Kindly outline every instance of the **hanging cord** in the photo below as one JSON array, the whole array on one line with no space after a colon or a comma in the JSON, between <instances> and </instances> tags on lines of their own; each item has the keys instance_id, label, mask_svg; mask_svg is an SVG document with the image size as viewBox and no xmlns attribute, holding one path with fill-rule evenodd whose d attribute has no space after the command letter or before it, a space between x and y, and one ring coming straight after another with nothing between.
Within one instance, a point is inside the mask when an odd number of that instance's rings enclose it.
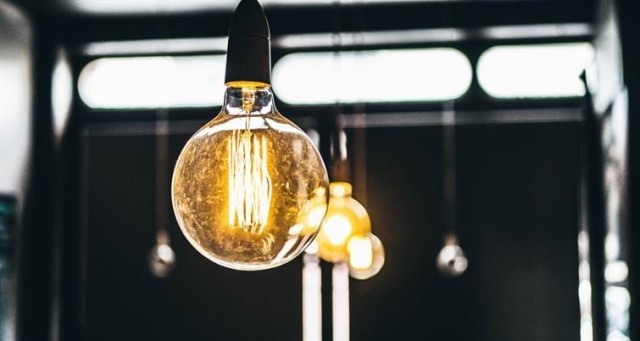
<instances>
[{"instance_id":1,"label":"hanging cord","mask_svg":"<svg viewBox=\"0 0 640 341\"><path fill-rule=\"evenodd\" d=\"M155 211L156 219L156 234L157 244L164 244L168 245L170 241L167 225L168 198L169 194L168 171L168 136L169 132L168 109L160 109L156 111L155 134L155 157L156 179L155 183L156 187L156 207Z\"/></svg>"},{"instance_id":2,"label":"hanging cord","mask_svg":"<svg viewBox=\"0 0 640 341\"><path fill-rule=\"evenodd\" d=\"M443 122L443 185L445 212L444 222L445 226L444 245L437 257L436 263L440 272L447 277L456 277L462 275L468 267L468 261L462 249L459 244L456 232L457 227L456 216L457 211L456 202L456 141L455 130L456 122L455 111L453 102L448 102L443 104L443 113L442 118Z\"/></svg>"},{"instance_id":3,"label":"hanging cord","mask_svg":"<svg viewBox=\"0 0 640 341\"><path fill-rule=\"evenodd\" d=\"M169 210L167 198L170 194L167 171L168 165L167 155L169 150L168 145L169 124L168 117L168 109L164 108L156 110L155 125L155 136L156 188L156 205L155 209L156 227L156 240L157 244L169 245L170 240L167 225L168 224L167 213ZM167 30L166 25L166 12L162 10L160 0L155 0L156 28L156 34L157 38L162 40Z\"/></svg>"},{"instance_id":4,"label":"hanging cord","mask_svg":"<svg viewBox=\"0 0 640 341\"><path fill-rule=\"evenodd\" d=\"M362 99L353 106L354 114L353 112L356 129L354 129L354 141L353 145L354 153L354 195L360 202L363 206L367 207L368 196L367 177L367 163L366 116L366 104ZM357 49L357 53L361 56L365 43L364 33L365 27L364 16L361 9L363 4L359 1L356 5L356 11L354 19L354 26L355 30L353 34L354 45Z\"/></svg>"},{"instance_id":5,"label":"hanging cord","mask_svg":"<svg viewBox=\"0 0 640 341\"><path fill-rule=\"evenodd\" d=\"M455 130L456 126L456 115L453 101L443 103L442 125L443 123L443 191L445 210L445 215L444 219L445 227L445 238L452 236L456 236L456 215L457 211L456 202L456 138Z\"/></svg>"},{"instance_id":6,"label":"hanging cord","mask_svg":"<svg viewBox=\"0 0 640 341\"><path fill-rule=\"evenodd\" d=\"M339 89L336 88L336 92L334 110L332 114L331 129L331 139L330 143L331 149L331 158L330 163L331 181L340 181L351 182L350 167L348 159L346 144L346 135L344 131L344 125L342 121L342 110ZM334 2L333 27L334 31L332 35L332 43L334 50L334 61L337 66L336 75L340 75L342 71L340 51L339 50L342 44L341 27L341 4L339 0Z\"/></svg>"},{"instance_id":7,"label":"hanging cord","mask_svg":"<svg viewBox=\"0 0 640 341\"><path fill-rule=\"evenodd\" d=\"M168 198L170 194L168 170L168 136L169 132L168 109L163 108L156 111L155 124L155 168L156 172L155 181L155 214L156 242L149 255L149 268L152 274L158 277L163 278L169 275L175 266L175 254L173 250L170 246L170 238L168 230L168 222L167 211L169 211L169 203ZM156 1L156 15L159 20L156 27L157 35L160 39L164 30L164 20L162 20L158 1Z\"/></svg>"}]
</instances>

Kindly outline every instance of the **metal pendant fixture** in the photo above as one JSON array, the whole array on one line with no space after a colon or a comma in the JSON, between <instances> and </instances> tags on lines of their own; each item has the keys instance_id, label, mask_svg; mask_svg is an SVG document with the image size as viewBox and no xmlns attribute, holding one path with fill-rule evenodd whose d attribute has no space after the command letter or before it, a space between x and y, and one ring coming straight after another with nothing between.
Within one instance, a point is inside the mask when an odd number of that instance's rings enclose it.
<instances>
[{"instance_id":1,"label":"metal pendant fixture","mask_svg":"<svg viewBox=\"0 0 640 341\"><path fill-rule=\"evenodd\" d=\"M443 189L445 209L445 230L444 243L443 247L439 253L436 262L437 268L442 275L448 277L457 277L463 274L466 270L468 266L468 261L460 245L456 232L457 225L456 220L456 164L455 159L456 155L455 134L455 129L456 121L453 103L449 102L444 105L443 110L443 176L444 185Z\"/></svg>"},{"instance_id":2,"label":"metal pendant fixture","mask_svg":"<svg viewBox=\"0 0 640 341\"><path fill-rule=\"evenodd\" d=\"M156 148L156 191L155 195L156 199L156 243L150 251L148 259L150 272L155 276L161 278L167 277L174 269L176 260L175 253L170 245L170 238L167 227L167 219L168 203L167 199L169 195L167 174L168 168L167 156L168 150L168 114L167 110L157 110L155 132Z\"/></svg>"}]
</instances>

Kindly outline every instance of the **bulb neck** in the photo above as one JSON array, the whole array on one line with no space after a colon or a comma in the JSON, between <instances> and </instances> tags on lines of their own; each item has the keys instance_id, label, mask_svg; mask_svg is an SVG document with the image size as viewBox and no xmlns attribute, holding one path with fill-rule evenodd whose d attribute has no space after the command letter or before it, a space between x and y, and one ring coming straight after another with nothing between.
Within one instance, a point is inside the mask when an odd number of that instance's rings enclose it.
<instances>
[{"instance_id":1,"label":"bulb neck","mask_svg":"<svg viewBox=\"0 0 640 341\"><path fill-rule=\"evenodd\" d=\"M232 115L239 115L252 116L267 115L275 113L274 98L270 85L265 83L251 82L228 82L224 98L224 107L227 114Z\"/></svg>"},{"instance_id":2,"label":"bulb neck","mask_svg":"<svg viewBox=\"0 0 640 341\"><path fill-rule=\"evenodd\" d=\"M352 193L352 187L350 183L344 182L334 182L330 183L330 196L336 198L346 198L351 197Z\"/></svg>"}]
</instances>

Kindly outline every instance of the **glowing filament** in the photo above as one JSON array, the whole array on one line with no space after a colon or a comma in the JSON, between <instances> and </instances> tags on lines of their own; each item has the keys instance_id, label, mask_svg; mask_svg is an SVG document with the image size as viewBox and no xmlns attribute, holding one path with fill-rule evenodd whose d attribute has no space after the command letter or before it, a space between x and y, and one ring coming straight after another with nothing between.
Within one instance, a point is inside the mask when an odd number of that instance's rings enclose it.
<instances>
[{"instance_id":1,"label":"glowing filament","mask_svg":"<svg viewBox=\"0 0 640 341\"><path fill-rule=\"evenodd\" d=\"M272 192L272 185L267 166L267 142L264 136L258 137L247 131L235 131L228 141L229 169L229 224L233 227L239 227L250 233L262 233L268 219Z\"/></svg>"}]
</instances>

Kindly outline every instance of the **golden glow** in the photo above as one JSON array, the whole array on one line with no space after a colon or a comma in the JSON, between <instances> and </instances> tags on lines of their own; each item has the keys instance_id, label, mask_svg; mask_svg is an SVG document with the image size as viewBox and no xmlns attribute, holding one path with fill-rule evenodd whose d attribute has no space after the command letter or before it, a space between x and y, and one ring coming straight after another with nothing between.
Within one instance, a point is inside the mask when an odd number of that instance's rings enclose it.
<instances>
[{"instance_id":1,"label":"golden glow","mask_svg":"<svg viewBox=\"0 0 640 341\"><path fill-rule=\"evenodd\" d=\"M228 101L219 115L199 130L185 145L175 167L172 186L172 195L174 211L180 227L190 243L202 254L215 263L238 270L259 270L271 268L286 263L301 253L315 237L327 207L329 187L324 164L318 152L304 132L278 113L274 107L264 106L264 96L270 89L227 89Z\"/></svg>"},{"instance_id":2,"label":"golden glow","mask_svg":"<svg viewBox=\"0 0 640 341\"><path fill-rule=\"evenodd\" d=\"M349 259L348 263L350 276L354 278L362 280L370 278L379 273L383 266L385 261L385 255L384 248L378 237L371 233L364 236L355 236L351 237L348 243Z\"/></svg>"},{"instance_id":3,"label":"golden glow","mask_svg":"<svg viewBox=\"0 0 640 341\"><path fill-rule=\"evenodd\" d=\"M349 253L349 267L356 269L366 269L372 266L373 260L373 249L372 245L371 240L368 236L354 236L349 240L347 248Z\"/></svg>"},{"instance_id":4,"label":"golden glow","mask_svg":"<svg viewBox=\"0 0 640 341\"><path fill-rule=\"evenodd\" d=\"M330 197L328 209L320 231L316 239L319 245L319 254L322 259L329 262L336 262L347 261L348 257L347 247L347 243L350 237L358 235L363 236L371 232L371 224L369 216L364 207L357 201L351 197L351 185L344 182L336 182L330 184Z\"/></svg>"},{"instance_id":5,"label":"golden glow","mask_svg":"<svg viewBox=\"0 0 640 341\"><path fill-rule=\"evenodd\" d=\"M327 209L326 204L324 204L315 208L308 214L307 221L307 225L314 226L318 226L321 224L322 220L324 217Z\"/></svg>"},{"instance_id":6,"label":"golden glow","mask_svg":"<svg viewBox=\"0 0 640 341\"><path fill-rule=\"evenodd\" d=\"M326 235L328 240L332 245L337 246L343 245L351 234L352 230L351 224L349 220L345 217L341 215L333 215L326 219L326 220L322 227L324 232Z\"/></svg>"},{"instance_id":7,"label":"golden glow","mask_svg":"<svg viewBox=\"0 0 640 341\"><path fill-rule=\"evenodd\" d=\"M267 143L264 135L260 138L253 135L249 130L243 132L234 131L228 141L229 169L228 173L229 179L228 183L229 203L229 225L239 227L250 233L262 233L267 222L272 192L271 180L267 168Z\"/></svg>"},{"instance_id":8,"label":"golden glow","mask_svg":"<svg viewBox=\"0 0 640 341\"><path fill-rule=\"evenodd\" d=\"M352 192L352 187L349 183L343 182L336 182L330 184L330 192L331 196L338 197L340 197L351 196Z\"/></svg>"},{"instance_id":9,"label":"golden glow","mask_svg":"<svg viewBox=\"0 0 640 341\"><path fill-rule=\"evenodd\" d=\"M229 87L247 89L252 90L261 89L265 89L270 87L270 85L266 83L259 82L253 81L233 81L225 84L225 86Z\"/></svg>"},{"instance_id":10,"label":"golden glow","mask_svg":"<svg viewBox=\"0 0 640 341\"><path fill-rule=\"evenodd\" d=\"M371 233L371 224L369 216L364 207L351 196L353 186L344 182L335 182L330 184L330 191L329 204L319 233L314 243L318 244L318 254L323 260L334 263L340 263L345 262L348 266L351 277L358 279L367 279L379 273L385 262L385 254L383 246L379 238ZM307 220L313 220L312 216L313 210L308 210Z\"/></svg>"}]
</instances>

